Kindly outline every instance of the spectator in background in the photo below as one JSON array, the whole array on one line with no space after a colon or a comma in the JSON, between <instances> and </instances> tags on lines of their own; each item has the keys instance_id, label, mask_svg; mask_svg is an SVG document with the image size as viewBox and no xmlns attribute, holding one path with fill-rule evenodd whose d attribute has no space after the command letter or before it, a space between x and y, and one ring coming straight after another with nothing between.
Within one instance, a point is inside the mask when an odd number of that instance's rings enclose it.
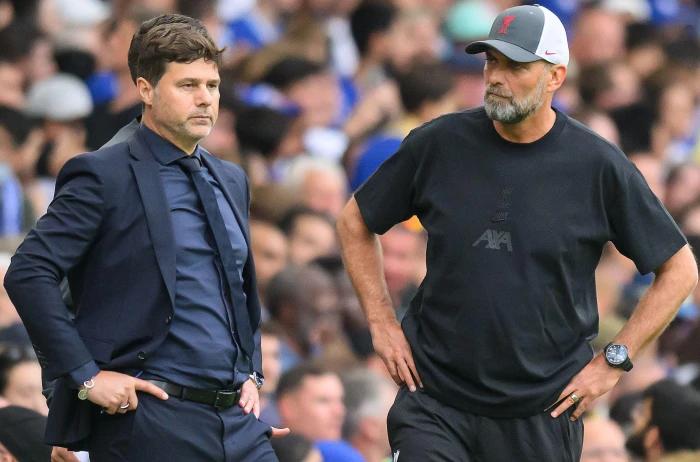
<instances>
[{"instance_id":1,"label":"spectator in background","mask_svg":"<svg viewBox=\"0 0 700 462\"><path fill-rule=\"evenodd\" d=\"M55 63L52 58L52 50L51 43L34 22L15 21L0 31L0 43L4 44L0 52L0 56L16 65L23 75L26 85L32 85L51 76L56 70Z\"/></svg>"},{"instance_id":2,"label":"spectator in background","mask_svg":"<svg viewBox=\"0 0 700 462\"><path fill-rule=\"evenodd\" d=\"M670 171L666 181L666 191L665 204L670 214L674 217L678 218L686 208L700 196L700 166L694 163L685 163L675 167Z\"/></svg>"},{"instance_id":3,"label":"spectator in background","mask_svg":"<svg viewBox=\"0 0 700 462\"><path fill-rule=\"evenodd\" d=\"M425 273L425 253L426 239L421 233L410 230L405 225L401 224L391 228L388 232L379 237L383 252L383 269L389 294L401 318Z\"/></svg>"},{"instance_id":4,"label":"spectator in background","mask_svg":"<svg viewBox=\"0 0 700 462\"><path fill-rule=\"evenodd\" d=\"M438 18L429 9L418 7L401 9L391 30L390 39L390 52L389 69L393 76L406 71L417 61L429 61L438 59L441 52L441 43Z\"/></svg>"},{"instance_id":5,"label":"spectator in background","mask_svg":"<svg viewBox=\"0 0 700 462\"><path fill-rule=\"evenodd\" d=\"M629 462L629 458L625 446L625 436L618 424L611 420L601 417L589 417L584 419L585 430L584 435L581 462Z\"/></svg>"},{"instance_id":6,"label":"spectator in background","mask_svg":"<svg viewBox=\"0 0 700 462\"><path fill-rule=\"evenodd\" d=\"M3 344L12 344L31 347L31 342L18 314L3 286L0 290L0 349ZM10 263L10 255L5 253L0 253L0 279L4 279L5 274Z\"/></svg>"},{"instance_id":7,"label":"spectator in background","mask_svg":"<svg viewBox=\"0 0 700 462\"><path fill-rule=\"evenodd\" d=\"M289 266L279 273L270 281L267 291L267 308L271 318L278 324L284 333L280 346L280 357L282 372L286 371L303 360L322 353L324 344L336 342L342 331L337 292L331 276L317 266Z\"/></svg>"},{"instance_id":8,"label":"spectator in background","mask_svg":"<svg viewBox=\"0 0 700 462\"><path fill-rule=\"evenodd\" d=\"M305 363L284 373L280 379L277 390L278 406L282 422L295 434L305 437L314 442L326 440L340 440L342 427L346 412L343 402L344 392L343 385L340 378L336 373L317 365L310 363Z\"/></svg>"},{"instance_id":9,"label":"spectator in background","mask_svg":"<svg viewBox=\"0 0 700 462\"><path fill-rule=\"evenodd\" d=\"M406 73L398 75L398 85L404 110L404 115L382 133L372 137L368 140L363 151L359 156L351 180L351 189L355 190L387 159L397 150L403 139L411 129L424 124L440 116L456 109L454 94L454 80L452 74L446 66L438 62L422 63L415 63Z\"/></svg>"},{"instance_id":10,"label":"spectator in background","mask_svg":"<svg viewBox=\"0 0 700 462\"><path fill-rule=\"evenodd\" d=\"M0 397L4 398L8 403L30 409L43 415L48 415L48 409L42 391L41 368L35 356L30 348L9 344L0 346Z\"/></svg>"},{"instance_id":11,"label":"spectator in background","mask_svg":"<svg viewBox=\"0 0 700 462\"><path fill-rule=\"evenodd\" d=\"M271 279L287 265L289 249L287 236L276 226L270 222L262 220L251 220L250 224L251 242L251 248L256 264L256 274L258 285L258 290L264 307L265 304L267 286Z\"/></svg>"},{"instance_id":12,"label":"spectator in background","mask_svg":"<svg viewBox=\"0 0 700 462\"><path fill-rule=\"evenodd\" d=\"M76 155L87 151L86 139L87 133L85 120L90 114L93 108L92 101L87 86L77 77L66 74L59 74L34 84L29 90L26 110L27 114L40 120L45 139L45 143L35 166L36 174L40 179L32 193L33 209L37 216L44 214L53 194L55 177L66 162Z\"/></svg>"},{"instance_id":13,"label":"spectator in background","mask_svg":"<svg viewBox=\"0 0 700 462\"><path fill-rule=\"evenodd\" d=\"M286 57L273 64L261 80L279 91L293 104L299 108L301 117L306 127L325 127L333 124L340 113L340 95L337 83L328 69L322 65L307 59L299 57Z\"/></svg>"},{"instance_id":14,"label":"spectator in background","mask_svg":"<svg viewBox=\"0 0 700 462\"><path fill-rule=\"evenodd\" d=\"M572 117L584 124L607 141L617 146L620 145L619 133L615 123L606 112L595 109L584 108L571 115Z\"/></svg>"},{"instance_id":15,"label":"spectator in background","mask_svg":"<svg viewBox=\"0 0 700 462\"><path fill-rule=\"evenodd\" d=\"M304 265L319 257L338 254L338 245L333 221L327 214L304 207L295 207L289 211L282 220L280 224L281 229L286 235L289 241L289 259L292 264L299 265Z\"/></svg>"},{"instance_id":16,"label":"spectator in background","mask_svg":"<svg viewBox=\"0 0 700 462\"><path fill-rule=\"evenodd\" d=\"M697 138L698 123L696 119L698 112L694 90L684 82L679 81L666 84L661 91L658 102L658 115L652 131L652 148L662 160L671 165L682 163L690 160Z\"/></svg>"},{"instance_id":17,"label":"spectator in background","mask_svg":"<svg viewBox=\"0 0 700 462\"><path fill-rule=\"evenodd\" d=\"M217 6L218 0L176 0L175 4L175 8L178 13L198 20L203 24L216 43L224 44L228 35L225 24L219 18L217 11ZM219 122L222 120L219 116Z\"/></svg>"},{"instance_id":18,"label":"spectator in background","mask_svg":"<svg viewBox=\"0 0 700 462\"><path fill-rule=\"evenodd\" d=\"M630 66L623 61L607 61L590 65L582 68L579 78L579 86L582 101L593 108L604 111L609 111L629 106L639 101L642 95L642 89L639 77Z\"/></svg>"},{"instance_id":19,"label":"spectator in background","mask_svg":"<svg viewBox=\"0 0 700 462\"><path fill-rule=\"evenodd\" d=\"M388 78L385 67L393 52L390 41L390 33L397 16L397 10L392 4L378 0L363 0L350 16L350 23L353 38L360 55L360 60L353 81L357 92L363 94L386 82Z\"/></svg>"},{"instance_id":20,"label":"spectator in background","mask_svg":"<svg viewBox=\"0 0 700 462\"><path fill-rule=\"evenodd\" d=\"M43 436L46 423L46 417L30 409L12 405L4 406L0 403L0 462L46 462L50 460L51 448L43 442Z\"/></svg>"},{"instance_id":21,"label":"spectator in background","mask_svg":"<svg viewBox=\"0 0 700 462\"><path fill-rule=\"evenodd\" d=\"M280 160L287 160L296 155L303 153L303 145L301 135L301 124L295 116L267 107L255 106L242 109L235 121L235 132L239 142L242 157L250 177L250 181L253 186L279 181L280 173L276 171L276 162Z\"/></svg>"},{"instance_id":22,"label":"spectator in background","mask_svg":"<svg viewBox=\"0 0 700 462\"><path fill-rule=\"evenodd\" d=\"M651 385L644 393L644 397L635 419L635 425L634 432L627 441L627 447L636 456L640 457L645 462L691 462L700 460L700 392L688 385L680 385L670 380L664 380Z\"/></svg>"},{"instance_id":23,"label":"spectator in background","mask_svg":"<svg viewBox=\"0 0 700 462\"><path fill-rule=\"evenodd\" d=\"M578 66L584 66L621 59L625 49L625 26L621 15L596 7L591 7L580 12L577 17L572 35L571 54L573 59Z\"/></svg>"},{"instance_id":24,"label":"spectator in background","mask_svg":"<svg viewBox=\"0 0 700 462\"><path fill-rule=\"evenodd\" d=\"M272 446L280 462L325 462L320 453L312 444L308 439L296 434L291 434L284 438L272 440Z\"/></svg>"},{"instance_id":25,"label":"spectator in background","mask_svg":"<svg viewBox=\"0 0 700 462\"><path fill-rule=\"evenodd\" d=\"M358 369L343 375L343 383L345 391L345 397L344 401L347 413L343 431L344 439L362 454L365 462L381 462L391 455L387 431L387 415L396 396L397 388L390 379L365 369Z\"/></svg>"},{"instance_id":26,"label":"spectator in background","mask_svg":"<svg viewBox=\"0 0 700 462\"><path fill-rule=\"evenodd\" d=\"M304 156L296 159L291 165L286 177L285 183L293 192L297 194L302 204L316 211L326 213L334 219L338 216L344 205L347 195L347 178L342 168L335 163L322 159L313 158Z\"/></svg>"},{"instance_id":27,"label":"spectator in background","mask_svg":"<svg viewBox=\"0 0 700 462\"><path fill-rule=\"evenodd\" d=\"M135 118L141 115L142 105L135 83L136 79L134 57L130 56L130 46L131 40L141 23L157 15L154 11L147 9L136 4L129 8L124 16L113 20L109 25L104 37L108 60L107 65L113 76L113 84L116 89L114 98L95 107L86 124L88 134L87 145L90 150L96 150L106 143L120 128L126 125Z\"/></svg>"},{"instance_id":28,"label":"spectator in background","mask_svg":"<svg viewBox=\"0 0 700 462\"><path fill-rule=\"evenodd\" d=\"M5 57L0 55L0 86L3 90L0 94L0 105L10 107L14 109L19 110L25 105L25 95L23 90L24 76L19 67Z\"/></svg>"},{"instance_id":29,"label":"spectator in background","mask_svg":"<svg viewBox=\"0 0 700 462\"><path fill-rule=\"evenodd\" d=\"M280 349L282 338L284 334L282 330L273 322L269 321L261 325L261 349L263 365L263 374L265 378L265 382L259 391L260 397L260 405L261 409L260 420L274 426L280 424L280 419L276 402L276 390L279 380L281 372Z\"/></svg>"},{"instance_id":30,"label":"spectator in background","mask_svg":"<svg viewBox=\"0 0 700 462\"><path fill-rule=\"evenodd\" d=\"M0 236L15 236L28 229L34 221L33 209L27 199L26 192L34 175L34 168L44 140L43 130L33 128L33 124L20 112L8 107L0 106ZM20 183L23 178L25 186Z\"/></svg>"},{"instance_id":31,"label":"spectator in background","mask_svg":"<svg viewBox=\"0 0 700 462\"><path fill-rule=\"evenodd\" d=\"M299 8L301 0L257 0L252 8L247 14L232 21L228 25L228 29L224 44L245 52L251 52L280 39L283 33L285 24L289 18L290 14Z\"/></svg>"}]
</instances>

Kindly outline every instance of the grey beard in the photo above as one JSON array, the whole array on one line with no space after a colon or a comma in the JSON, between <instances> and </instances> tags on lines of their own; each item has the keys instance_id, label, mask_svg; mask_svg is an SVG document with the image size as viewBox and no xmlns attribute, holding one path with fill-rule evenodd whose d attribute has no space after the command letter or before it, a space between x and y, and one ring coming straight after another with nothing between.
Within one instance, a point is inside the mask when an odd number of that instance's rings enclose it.
<instances>
[{"instance_id":1,"label":"grey beard","mask_svg":"<svg viewBox=\"0 0 700 462\"><path fill-rule=\"evenodd\" d=\"M544 102L543 98L546 85L544 77L538 82L537 86L532 93L520 100L513 98L509 100L489 95L488 90L484 97L484 106L488 117L493 120L506 124L515 124L520 122L539 109Z\"/></svg>"}]
</instances>

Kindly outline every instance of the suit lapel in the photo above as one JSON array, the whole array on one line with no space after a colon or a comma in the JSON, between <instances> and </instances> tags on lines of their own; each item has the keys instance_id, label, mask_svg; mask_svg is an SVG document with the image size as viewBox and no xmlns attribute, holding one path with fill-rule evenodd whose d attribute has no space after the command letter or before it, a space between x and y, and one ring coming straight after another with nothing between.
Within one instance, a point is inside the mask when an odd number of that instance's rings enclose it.
<instances>
[{"instance_id":1,"label":"suit lapel","mask_svg":"<svg viewBox=\"0 0 700 462\"><path fill-rule=\"evenodd\" d=\"M154 159L148 147L143 141L138 131L128 141L131 154L133 158L131 164L144 208L147 223L157 262L167 290L172 306L174 306L176 273L176 265L175 244L171 219L160 176L159 165Z\"/></svg>"}]
</instances>

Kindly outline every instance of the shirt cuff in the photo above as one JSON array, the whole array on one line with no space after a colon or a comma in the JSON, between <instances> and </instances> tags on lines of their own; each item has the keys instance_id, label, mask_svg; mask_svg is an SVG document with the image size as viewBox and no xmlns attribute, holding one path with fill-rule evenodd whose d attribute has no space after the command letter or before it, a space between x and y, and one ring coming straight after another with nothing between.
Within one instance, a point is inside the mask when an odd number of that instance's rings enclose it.
<instances>
[{"instance_id":1,"label":"shirt cuff","mask_svg":"<svg viewBox=\"0 0 700 462\"><path fill-rule=\"evenodd\" d=\"M91 360L68 373L72 388L78 389L82 386L85 381L89 380L98 374L100 370L95 362L96 361Z\"/></svg>"}]
</instances>

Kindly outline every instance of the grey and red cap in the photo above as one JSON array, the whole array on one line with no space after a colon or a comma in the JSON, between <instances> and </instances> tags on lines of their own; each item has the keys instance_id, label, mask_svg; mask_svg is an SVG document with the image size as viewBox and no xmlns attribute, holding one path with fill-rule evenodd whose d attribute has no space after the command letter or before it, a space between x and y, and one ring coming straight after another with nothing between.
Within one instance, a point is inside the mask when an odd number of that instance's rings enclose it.
<instances>
[{"instance_id":1,"label":"grey and red cap","mask_svg":"<svg viewBox=\"0 0 700 462\"><path fill-rule=\"evenodd\" d=\"M541 59L554 64L568 65L569 53L566 32L563 25L557 16L546 8L539 5L515 6L505 10L496 17L486 40L472 42L466 48L466 52L472 54L484 52L490 49L495 49L513 61L522 62L533 62Z\"/></svg>"}]
</instances>

